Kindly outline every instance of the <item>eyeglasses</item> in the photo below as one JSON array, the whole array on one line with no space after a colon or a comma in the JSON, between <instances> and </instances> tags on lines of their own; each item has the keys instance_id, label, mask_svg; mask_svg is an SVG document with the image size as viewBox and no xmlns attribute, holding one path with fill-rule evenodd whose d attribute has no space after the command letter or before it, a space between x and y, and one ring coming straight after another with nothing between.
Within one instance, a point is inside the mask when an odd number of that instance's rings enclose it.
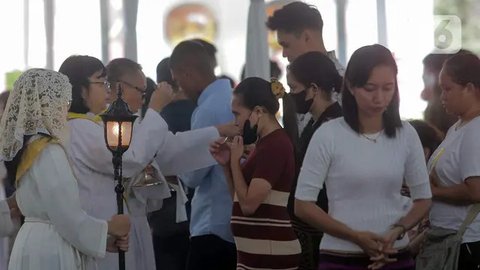
<instances>
[{"instance_id":1,"label":"eyeglasses","mask_svg":"<svg viewBox=\"0 0 480 270\"><path fill-rule=\"evenodd\" d=\"M103 85L105 89L109 90L111 85L108 81L104 81L100 82L90 81L89 84L101 84Z\"/></svg>"},{"instance_id":2,"label":"eyeglasses","mask_svg":"<svg viewBox=\"0 0 480 270\"><path fill-rule=\"evenodd\" d=\"M145 97L146 93L146 90L142 88L132 85L132 84L125 81L118 81L122 83L123 83L139 92L140 93L142 94L142 97Z\"/></svg>"}]
</instances>

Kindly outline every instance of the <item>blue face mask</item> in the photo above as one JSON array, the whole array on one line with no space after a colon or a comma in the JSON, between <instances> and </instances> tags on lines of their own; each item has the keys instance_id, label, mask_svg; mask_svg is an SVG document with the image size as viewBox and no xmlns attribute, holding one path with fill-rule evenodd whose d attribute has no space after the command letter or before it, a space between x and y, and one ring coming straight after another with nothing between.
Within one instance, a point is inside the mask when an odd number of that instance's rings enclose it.
<instances>
[{"instance_id":1,"label":"blue face mask","mask_svg":"<svg viewBox=\"0 0 480 270\"><path fill-rule=\"evenodd\" d=\"M258 125L256 124L252 127L249 119L247 119L244 124L242 138L243 136L243 141L244 145L248 145L252 144L256 142L258 138L257 129L258 131Z\"/></svg>"}]
</instances>

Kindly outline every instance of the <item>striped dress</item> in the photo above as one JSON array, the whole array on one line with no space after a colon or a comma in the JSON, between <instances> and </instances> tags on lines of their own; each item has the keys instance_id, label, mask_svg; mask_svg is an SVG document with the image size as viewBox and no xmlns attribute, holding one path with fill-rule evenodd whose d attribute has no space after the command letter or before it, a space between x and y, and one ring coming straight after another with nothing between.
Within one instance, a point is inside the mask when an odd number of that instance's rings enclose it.
<instances>
[{"instance_id":1,"label":"striped dress","mask_svg":"<svg viewBox=\"0 0 480 270\"><path fill-rule=\"evenodd\" d=\"M237 270L252 269L258 270L269 269L298 269L301 248L296 235L292 227L287 209L288 199L295 175L295 164L292 144L287 134L283 129L279 129L260 139L254 151L245 163L242 172L248 185L253 178L259 178L267 180L271 184L272 189L268 196L252 216L243 215L237 198L234 199L232 218L232 230L237 248Z\"/></svg>"}]
</instances>

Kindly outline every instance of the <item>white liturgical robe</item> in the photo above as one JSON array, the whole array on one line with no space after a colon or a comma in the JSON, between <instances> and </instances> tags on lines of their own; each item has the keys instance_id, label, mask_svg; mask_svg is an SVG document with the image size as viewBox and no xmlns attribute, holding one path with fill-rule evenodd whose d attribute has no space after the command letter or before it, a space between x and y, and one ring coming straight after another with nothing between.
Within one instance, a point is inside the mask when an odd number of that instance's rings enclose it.
<instances>
[{"instance_id":1,"label":"white liturgical robe","mask_svg":"<svg viewBox=\"0 0 480 270\"><path fill-rule=\"evenodd\" d=\"M133 178L142 173L148 164L152 164L164 175L174 175L210 166L215 163L208 150L210 142L214 141L219 135L217 129L213 127L174 134L168 131L168 125L159 114L152 109L148 109L144 119L137 119L134 125L133 137L129 149L123 154L123 178ZM70 135L69 153L79 185L82 207L88 214L101 219L108 219L117 212L116 197L114 190L112 155L105 145L103 124L86 119L73 119L68 122L70 127ZM131 216L132 226L130 234L129 250L126 254L126 270L155 270L155 263L151 233L147 220L146 213L148 207L145 203L156 199L161 200L169 196L169 190L165 196L166 182L164 184L152 187L158 191L150 189L138 190L128 194L127 204L125 208ZM87 269L118 269L118 256L114 254L107 254L105 258L97 260L97 268L90 264Z\"/></svg>"},{"instance_id":2,"label":"white liturgical robe","mask_svg":"<svg viewBox=\"0 0 480 270\"><path fill-rule=\"evenodd\" d=\"M46 270L85 269L85 264L89 257L105 257L108 227L106 221L90 217L81 208L77 183L67 159L64 149L58 144L52 144L45 147L22 178L16 192L16 198L19 208L25 217L25 222L17 235L10 259L9 270Z\"/></svg>"}]
</instances>

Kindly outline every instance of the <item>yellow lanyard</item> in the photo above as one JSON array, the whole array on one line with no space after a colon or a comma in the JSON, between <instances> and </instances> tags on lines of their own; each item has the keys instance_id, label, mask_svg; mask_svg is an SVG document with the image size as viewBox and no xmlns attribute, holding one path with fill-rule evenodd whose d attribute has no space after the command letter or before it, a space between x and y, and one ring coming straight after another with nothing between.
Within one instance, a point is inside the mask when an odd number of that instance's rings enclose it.
<instances>
[{"instance_id":1,"label":"yellow lanyard","mask_svg":"<svg viewBox=\"0 0 480 270\"><path fill-rule=\"evenodd\" d=\"M99 115L92 115L77 113L69 112L68 115L68 120L79 119L84 119L92 121L98 123L103 121Z\"/></svg>"},{"instance_id":2,"label":"yellow lanyard","mask_svg":"<svg viewBox=\"0 0 480 270\"><path fill-rule=\"evenodd\" d=\"M58 141L50 137L42 137L32 142L27 145L25 150L22 155L20 164L18 166L16 176L16 184L18 187L19 181L21 178L31 167L36 159L45 147L52 143L58 143Z\"/></svg>"}]
</instances>

